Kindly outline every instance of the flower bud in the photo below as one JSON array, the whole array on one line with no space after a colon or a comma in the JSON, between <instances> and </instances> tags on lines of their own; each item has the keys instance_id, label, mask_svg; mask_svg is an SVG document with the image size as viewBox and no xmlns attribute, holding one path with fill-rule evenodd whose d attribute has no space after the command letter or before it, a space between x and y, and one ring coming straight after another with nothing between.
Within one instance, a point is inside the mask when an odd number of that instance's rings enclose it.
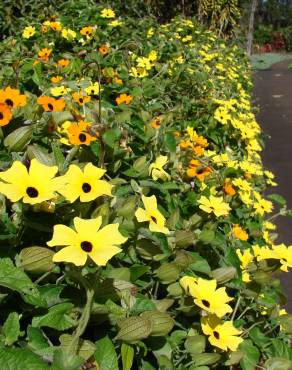
<instances>
[{"instance_id":1,"label":"flower bud","mask_svg":"<svg viewBox=\"0 0 292 370\"><path fill-rule=\"evenodd\" d=\"M168 334L172 329L174 325L174 320L167 313L163 313L158 311L148 311L150 312L145 312L141 314L141 317L151 320L152 324L152 329L150 335L151 336L164 336Z\"/></svg>"},{"instance_id":2,"label":"flower bud","mask_svg":"<svg viewBox=\"0 0 292 370\"><path fill-rule=\"evenodd\" d=\"M133 316L122 320L119 324L120 329L115 339L118 339L126 342L133 343L146 338L149 336L152 330L152 324L151 320L145 317Z\"/></svg>"},{"instance_id":3,"label":"flower bud","mask_svg":"<svg viewBox=\"0 0 292 370\"><path fill-rule=\"evenodd\" d=\"M206 344L206 337L201 335L193 335L195 336L191 336L187 337L187 338L184 345L187 352L191 354L192 355L196 355L201 353L204 352Z\"/></svg>"},{"instance_id":4,"label":"flower bud","mask_svg":"<svg viewBox=\"0 0 292 370\"><path fill-rule=\"evenodd\" d=\"M160 279L163 284L168 284L174 282L178 279L180 274L180 270L179 266L175 263L167 263L162 265L157 269L155 271L156 276Z\"/></svg>"},{"instance_id":5,"label":"flower bud","mask_svg":"<svg viewBox=\"0 0 292 370\"><path fill-rule=\"evenodd\" d=\"M223 284L227 282L235 277L237 272L235 267L229 266L231 267L224 267L216 269L211 272L211 276L215 279L216 279L219 284Z\"/></svg>"},{"instance_id":6,"label":"flower bud","mask_svg":"<svg viewBox=\"0 0 292 370\"><path fill-rule=\"evenodd\" d=\"M43 247L33 246L34 247L29 247L22 249L19 255L20 259L20 264L24 270L32 274L42 274L51 271L54 266L52 259L54 252L47 248Z\"/></svg>"}]
</instances>

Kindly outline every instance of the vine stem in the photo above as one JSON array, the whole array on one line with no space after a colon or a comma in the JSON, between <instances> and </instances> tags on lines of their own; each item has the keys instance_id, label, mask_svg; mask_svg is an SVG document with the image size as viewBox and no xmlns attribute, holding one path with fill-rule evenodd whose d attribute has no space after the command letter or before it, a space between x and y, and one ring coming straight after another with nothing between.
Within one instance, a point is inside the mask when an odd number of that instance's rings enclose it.
<instances>
[{"instance_id":1,"label":"vine stem","mask_svg":"<svg viewBox=\"0 0 292 370\"><path fill-rule=\"evenodd\" d=\"M79 321L78 325L74 334L71 342L68 348L68 352L71 353L76 353L79 340L80 337L84 332L86 328L90 318L91 310L95 291L92 287L88 285L86 291L86 303Z\"/></svg>"}]
</instances>

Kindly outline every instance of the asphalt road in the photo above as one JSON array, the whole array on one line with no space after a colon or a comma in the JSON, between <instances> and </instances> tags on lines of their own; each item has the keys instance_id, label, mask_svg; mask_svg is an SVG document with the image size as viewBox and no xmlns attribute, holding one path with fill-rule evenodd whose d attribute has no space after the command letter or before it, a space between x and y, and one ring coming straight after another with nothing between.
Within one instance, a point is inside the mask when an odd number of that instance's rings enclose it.
<instances>
[{"instance_id":1,"label":"asphalt road","mask_svg":"<svg viewBox=\"0 0 292 370\"><path fill-rule=\"evenodd\" d=\"M283 196L287 202L288 208L292 209L292 69L288 69L288 65L292 64L292 60L275 64L267 70L259 71L255 74L254 78L255 86L254 90L255 96L255 103L260 109L257 115L257 119L261 126L263 131L266 147L262 153L262 157L264 166L271 170L275 175L278 186L268 191L271 193L277 193ZM275 222L278 227L278 235L277 244L284 243L288 245L292 245L292 218L284 217L278 217ZM288 299L287 306L289 312L292 312L292 270L288 273L283 273L281 276Z\"/></svg>"}]
</instances>

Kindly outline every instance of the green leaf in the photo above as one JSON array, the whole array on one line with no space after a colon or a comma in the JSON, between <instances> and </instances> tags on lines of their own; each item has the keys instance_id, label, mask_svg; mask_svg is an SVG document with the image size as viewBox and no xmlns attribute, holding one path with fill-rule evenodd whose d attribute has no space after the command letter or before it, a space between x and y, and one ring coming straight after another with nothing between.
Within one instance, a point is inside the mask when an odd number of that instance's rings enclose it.
<instances>
[{"instance_id":1,"label":"green leaf","mask_svg":"<svg viewBox=\"0 0 292 370\"><path fill-rule=\"evenodd\" d=\"M251 329L249 333L249 336L258 347L260 347L264 345L269 342L269 338L268 338L262 333L258 327L255 327Z\"/></svg>"},{"instance_id":2,"label":"green leaf","mask_svg":"<svg viewBox=\"0 0 292 370\"><path fill-rule=\"evenodd\" d=\"M274 357L276 358L269 358L265 363L265 369L268 370L291 370L292 366L292 361L282 358L278 358Z\"/></svg>"},{"instance_id":3,"label":"green leaf","mask_svg":"<svg viewBox=\"0 0 292 370\"><path fill-rule=\"evenodd\" d=\"M167 133L165 136L165 142L167 149L171 152L175 152L176 150L176 141L172 133Z\"/></svg>"},{"instance_id":4,"label":"green leaf","mask_svg":"<svg viewBox=\"0 0 292 370\"><path fill-rule=\"evenodd\" d=\"M28 276L20 269L15 267L10 259L6 258L0 259L0 285L10 289L16 291L21 295L25 302L38 306L45 306L45 302L42 298L36 286L32 282Z\"/></svg>"},{"instance_id":5,"label":"green leaf","mask_svg":"<svg viewBox=\"0 0 292 370\"><path fill-rule=\"evenodd\" d=\"M211 273L211 269L209 264L208 264L207 260L200 256L198 253L194 252L190 252L189 254L193 257L194 261L194 262L189 265L189 268L193 270L194 271L196 271L204 273L208 275Z\"/></svg>"},{"instance_id":6,"label":"green leaf","mask_svg":"<svg viewBox=\"0 0 292 370\"><path fill-rule=\"evenodd\" d=\"M115 142L119 139L121 134L120 130L116 128L105 132L102 137L104 142L111 148L114 148Z\"/></svg>"},{"instance_id":7,"label":"green leaf","mask_svg":"<svg viewBox=\"0 0 292 370\"><path fill-rule=\"evenodd\" d=\"M3 370L49 370L49 366L41 360L41 358L30 351L26 349L12 348L0 348L0 369ZM61 369L64 370L66 369Z\"/></svg>"},{"instance_id":8,"label":"green leaf","mask_svg":"<svg viewBox=\"0 0 292 370\"><path fill-rule=\"evenodd\" d=\"M124 343L123 343L121 347L121 351L122 359L123 370L131 370L133 362L134 356L134 350L132 346L128 344Z\"/></svg>"},{"instance_id":9,"label":"green leaf","mask_svg":"<svg viewBox=\"0 0 292 370\"><path fill-rule=\"evenodd\" d=\"M206 244L210 244L215 238L215 232L213 230L209 230L205 229L199 235L199 240L204 243Z\"/></svg>"},{"instance_id":10,"label":"green leaf","mask_svg":"<svg viewBox=\"0 0 292 370\"><path fill-rule=\"evenodd\" d=\"M282 207L286 205L286 201L285 198L278 194L271 194L267 195L267 198L272 201L276 203Z\"/></svg>"},{"instance_id":11,"label":"green leaf","mask_svg":"<svg viewBox=\"0 0 292 370\"><path fill-rule=\"evenodd\" d=\"M26 146L29 142L31 140L34 127L33 125L28 125L30 126L23 126L11 132L4 140L4 144L9 150L10 151L16 151L14 152L22 151Z\"/></svg>"},{"instance_id":12,"label":"green leaf","mask_svg":"<svg viewBox=\"0 0 292 370\"><path fill-rule=\"evenodd\" d=\"M28 346L35 352L39 350L45 349L45 348L49 347L49 345L48 341L45 337L41 329L35 327L29 326L27 330L28 340Z\"/></svg>"},{"instance_id":13,"label":"green leaf","mask_svg":"<svg viewBox=\"0 0 292 370\"><path fill-rule=\"evenodd\" d=\"M11 312L7 318L3 326L3 333L5 336L5 345L11 346L14 342L16 342L19 336L20 332L20 328L19 317L18 313L14 312Z\"/></svg>"},{"instance_id":14,"label":"green leaf","mask_svg":"<svg viewBox=\"0 0 292 370\"><path fill-rule=\"evenodd\" d=\"M95 344L88 340L84 340L80 339L76 349L77 355L81 357L86 360L88 360L94 353L96 349L96 348ZM71 342L72 342L73 336L68 334L62 334L59 339L61 345L64 350L67 350Z\"/></svg>"},{"instance_id":15,"label":"green leaf","mask_svg":"<svg viewBox=\"0 0 292 370\"><path fill-rule=\"evenodd\" d=\"M40 316L35 316L32 321L32 326L37 327L48 327L62 331L70 328L76 326L76 321L71 318L68 313L75 306L71 303L62 303L57 305L50 308L47 314Z\"/></svg>"},{"instance_id":16,"label":"green leaf","mask_svg":"<svg viewBox=\"0 0 292 370\"><path fill-rule=\"evenodd\" d=\"M154 311L156 308L155 303L150 300L146 298L142 297L138 297L135 303L131 309L131 315L138 315L143 312L148 311Z\"/></svg>"},{"instance_id":17,"label":"green leaf","mask_svg":"<svg viewBox=\"0 0 292 370\"><path fill-rule=\"evenodd\" d=\"M97 341L96 344L97 349L94 355L96 361L98 365L101 370L119 370L118 363L117 355L115 351L114 346L111 340L108 336L105 337Z\"/></svg>"},{"instance_id":18,"label":"green leaf","mask_svg":"<svg viewBox=\"0 0 292 370\"><path fill-rule=\"evenodd\" d=\"M245 341L241 343L238 349L244 353L244 355L240 362L240 367L241 365L242 370L254 370L256 367L260 358L260 353L258 349L258 348L253 345L251 340L243 340Z\"/></svg>"},{"instance_id":19,"label":"green leaf","mask_svg":"<svg viewBox=\"0 0 292 370\"><path fill-rule=\"evenodd\" d=\"M54 352L54 359L51 370L76 370L80 368L80 364L81 366L84 362L84 359L71 353L69 353L62 349L59 349Z\"/></svg>"}]
</instances>

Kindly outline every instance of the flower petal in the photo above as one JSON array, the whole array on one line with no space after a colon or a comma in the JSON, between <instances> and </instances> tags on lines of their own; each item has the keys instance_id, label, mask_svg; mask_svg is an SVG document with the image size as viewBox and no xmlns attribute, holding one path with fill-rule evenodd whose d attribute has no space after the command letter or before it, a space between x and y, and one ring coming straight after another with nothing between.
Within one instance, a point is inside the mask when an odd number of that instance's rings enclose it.
<instances>
[{"instance_id":1,"label":"flower petal","mask_svg":"<svg viewBox=\"0 0 292 370\"><path fill-rule=\"evenodd\" d=\"M97 218L91 219L82 219L78 217L75 217L73 221L74 221L74 225L76 230L78 234L82 235L82 237L88 237L89 235L96 234L98 231L102 223L102 216L98 216Z\"/></svg>"},{"instance_id":2,"label":"flower petal","mask_svg":"<svg viewBox=\"0 0 292 370\"><path fill-rule=\"evenodd\" d=\"M82 248L69 246L62 249L56 253L53 257L53 261L56 262L67 262L75 264L77 266L82 266L86 263L87 257L87 253L83 251L82 252Z\"/></svg>"},{"instance_id":3,"label":"flower petal","mask_svg":"<svg viewBox=\"0 0 292 370\"><path fill-rule=\"evenodd\" d=\"M122 249L116 246L110 245L112 246L109 246L99 247L95 249L89 254L92 260L99 266L105 266L108 261L115 255L122 251Z\"/></svg>"},{"instance_id":4,"label":"flower petal","mask_svg":"<svg viewBox=\"0 0 292 370\"><path fill-rule=\"evenodd\" d=\"M52 240L48 241L47 245L51 247L54 246L65 246L69 245L71 246L75 245L79 245L79 240L76 232L72 229L71 228L64 225L59 224L54 226L54 230Z\"/></svg>"}]
</instances>

